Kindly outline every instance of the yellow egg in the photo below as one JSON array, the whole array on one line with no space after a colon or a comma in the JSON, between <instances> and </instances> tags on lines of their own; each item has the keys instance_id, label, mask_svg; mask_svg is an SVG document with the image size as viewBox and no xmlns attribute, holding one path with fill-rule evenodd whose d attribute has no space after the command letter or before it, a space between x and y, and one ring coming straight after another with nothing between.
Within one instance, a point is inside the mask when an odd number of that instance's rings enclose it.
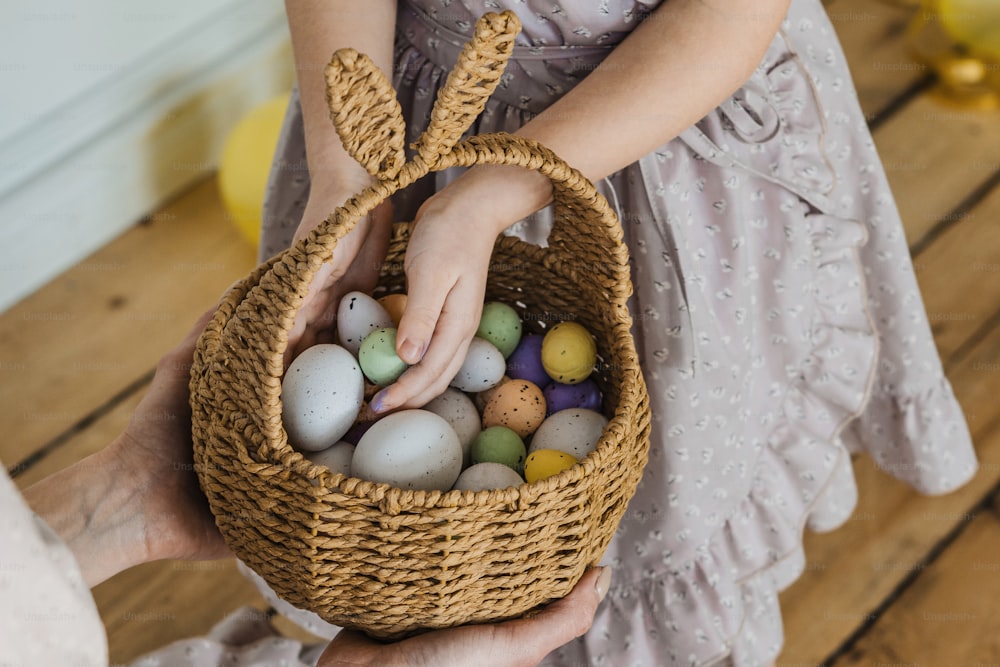
<instances>
[{"instance_id":1,"label":"yellow egg","mask_svg":"<svg viewBox=\"0 0 1000 667\"><path fill-rule=\"evenodd\" d=\"M549 449L540 449L528 455L524 465L524 475L527 482L532 483L555 475L575 465L577 461L574 457L563 452Z\"/></svg>"},{"instance_id":2,"label":"yellow egg","mask_svg":"<svg viewBox=\"0 0 1000 667\"><path fill-rule=\"evenodd\" d=\"M400 320L406 305L407 298L407 294L392 294L381 297L377 300L389 314L393 321L396 328L398 328Z\"/></svg>"},{"instance_id":3,"label":"yellow egg","mask_svg":"<svg viewBox=\"0 0 1000 667\"><path fill-rule=\"evenodd\" d=\"M591 374L597 359L596 344L588 331L581 325L574 322L561 322L544 335L541 352L542 365L545 371L552 379L564 384L579 384Z\"/></svg>"}]
</instances>

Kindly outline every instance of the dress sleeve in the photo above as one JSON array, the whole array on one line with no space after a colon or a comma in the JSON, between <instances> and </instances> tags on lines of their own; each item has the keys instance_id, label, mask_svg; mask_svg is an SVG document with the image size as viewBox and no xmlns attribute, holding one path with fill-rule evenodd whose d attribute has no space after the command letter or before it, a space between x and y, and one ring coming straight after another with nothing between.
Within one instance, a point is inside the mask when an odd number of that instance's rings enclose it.
<instances>
[{"instance_id":1,"label":"dress sleeve","mask_svg":"<svg viewBox=\"0 0 1000 667\"><path fill-rule=\"evenodd\" d=\"M4 469L0 471L0 663L23 665L108 665L108 654L106 635L95 603L70 550L41 518L31 511Z\"/></svg>"}]
</instances>

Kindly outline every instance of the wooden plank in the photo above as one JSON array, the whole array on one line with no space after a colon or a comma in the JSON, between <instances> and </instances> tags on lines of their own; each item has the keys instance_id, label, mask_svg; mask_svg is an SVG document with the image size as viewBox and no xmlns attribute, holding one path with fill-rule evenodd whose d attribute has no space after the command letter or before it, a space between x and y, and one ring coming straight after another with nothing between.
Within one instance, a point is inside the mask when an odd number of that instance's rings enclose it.
<instances>
[{"instance_id":1,"label":"wooden plank","mask_svg":"<svg viewBox=\"0 0 1000 667\"><path fill-rule=\"evenodd\" d=\"M246 274L255 264L255 252L226 219L216 191L215 180L210 179L94 254L52 283L0 315L0 422L18 437L5 439L0 446L0 460L11 466L71 427L150 370L161 354L180 340L199 314L215 302L230 283Z\"/></svg>"},{"instance_id":2,"label":"wooden plank","mask_svg":"<svg viewBox=\"0 0 1000 667\"><path fill-rule=\"evenodd\" d=\"M844 50L863 111L870 121L884 112L904 92L929 75L927 69L914 60L907 47L904 34L908 23L914 12L912 8L867 0L835 0L827 4L826 9Z\"/></svg>"},{"instance_id":3,"label":"wooden plank","mask_svg":"<svg viewBox=\"0 0 1000 667\"><path fill-rule=\"evenodd\" d=\"M905 226L908 242L912 246L922 239L943 219L950 215L974 189L1000 170L1000 126L996 113L950 108L926 95L922 95L896 113L876 130L874 138Z\"/></svg>"},{"instance_id":4,"label":"wooden plank","mask_svg":"<svg viewBox=\"0 0 1000 667\"><path fill-rule=\"evenodd\" d=\"M844 658L832 663L836 665L995 665L1000 654L1000 635L997 631L997 618L1000 613L1000 561L996 548L1000 541L1000 525L994 509L976 516L958 538L939 558L920 573L915 582Z\"/></svg>"},{"instance_id":5,"label":"wooden plank","mask_svg":"<svg viewBox=\"0 0 1000 667\"><path fill-rule=\"evenodd\" d=\"M943 358L949 358L978 330L984 326L1000 304L1000 223L1000 188L996 188L975 208L964 214L934 240L930 246L915 258L914 267L924 298L926 308L938 348Z\"/></svg>"},{"instance_id":6,"label":"wooden plank","mask_svg":"<svg viewBox=\"0 0 1000 667\"><path fill-rule=\"evenodd\" d=\"M995 399L1000 386L1000 329L996 329L950 369L950 376L973 432L981 465L978 473L963 488L942 497L923 497L875 468L869 457L859 457L854 465L860 496L858 507L846 525L828 534L806 534L807 572L780 597L785 611L786 648L782 654L782 662L820 664L877 609L884 599L919 565L936 544L958 525L968 520L971 509L1000 481L1000 413Z\"/></svg>"}]
</instances>

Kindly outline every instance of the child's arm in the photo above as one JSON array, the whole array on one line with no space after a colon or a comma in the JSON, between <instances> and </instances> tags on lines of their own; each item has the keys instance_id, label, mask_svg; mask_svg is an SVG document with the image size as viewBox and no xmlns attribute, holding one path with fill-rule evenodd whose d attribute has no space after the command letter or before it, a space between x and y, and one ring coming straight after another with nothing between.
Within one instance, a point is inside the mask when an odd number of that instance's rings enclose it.
<instances>
[{"instance_id":1,"label":"child's arm","mask_svg":"<svg viewBox=\"0 0 1000 667\"><path fill-rule=\"evenodd\" d=\"M525 125L517 134L538 140L592 180L598 180L631 163L704 117L748 79L767 50L788 8L789 0L667 0L614 50L599 68L542 114ZM417 406L440 394L460 366L467 346L477 326L490 251L495 237L506 227L550 202L551 188L545 176L516 167L475 167L429 200L422 210L407 253L409 300L399 331L397 351L408 363L423 358L394 385L380 393L374 404L386 410L404 405Z\"/></svg>"},{"instance_id":2,"label":"child's arm","mask_svg":"<svg viewBox=\"0 0 1000 667\"><path fill-rule=\"evenodd\" d=\"M333 52L343 47L350 47L368 55L391 81L396 7L396 0L285 0L299 88L311 191L295 236L296 240L306 235L349 197L371 184L372 179L362 166L346 152L330 118L324 70ZM300 310L289 336L286 364L300 351L318 342L330 342L332 317L341 294L354 289L370 291L375 287L381 263L384 259L391 230L391 208L386 204L378 208L358 224L354 232L338 242L333 261L321 267L313 282L310 294Z\"/></svg>"}]
</instances>

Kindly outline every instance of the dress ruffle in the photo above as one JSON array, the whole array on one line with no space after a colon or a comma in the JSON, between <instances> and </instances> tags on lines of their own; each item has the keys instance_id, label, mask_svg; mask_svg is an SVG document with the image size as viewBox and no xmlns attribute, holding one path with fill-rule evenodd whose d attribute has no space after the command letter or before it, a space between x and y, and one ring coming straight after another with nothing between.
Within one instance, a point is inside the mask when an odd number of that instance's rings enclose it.
<instances>
[{"instance_id":1,"label":"dress ruffle","mask_svg":"<svg viewBox=\"0 0 1000 667\"><path fill-rule=\"evenodd\" d=\"M599 638L584 637L586 654L567 648L550 664L646 664L709 665L728 658L733 664L750 665L776 658L784 639L776 594L801 576L805 563L801 537L807 524L812 530L830 530L842 524L852 514L857 496L849 453L838 435L864 409L876 367L878 340L864 305L865 284L856 249L867 240L864 226L823 214L808 215L816 280L810 287L816 302L810 328L814 348L798 366L788 369L789 384L781 404L782 421L774 426L755 464L750 491L708 541L694 548L692 553L675 552L664 567L614 585L594 624L646 630L662 653L650 656L647 643L634 654L602 662ZM856 373L836 361L846 358L869 373Z\"/></svg>"}]
</instances>

